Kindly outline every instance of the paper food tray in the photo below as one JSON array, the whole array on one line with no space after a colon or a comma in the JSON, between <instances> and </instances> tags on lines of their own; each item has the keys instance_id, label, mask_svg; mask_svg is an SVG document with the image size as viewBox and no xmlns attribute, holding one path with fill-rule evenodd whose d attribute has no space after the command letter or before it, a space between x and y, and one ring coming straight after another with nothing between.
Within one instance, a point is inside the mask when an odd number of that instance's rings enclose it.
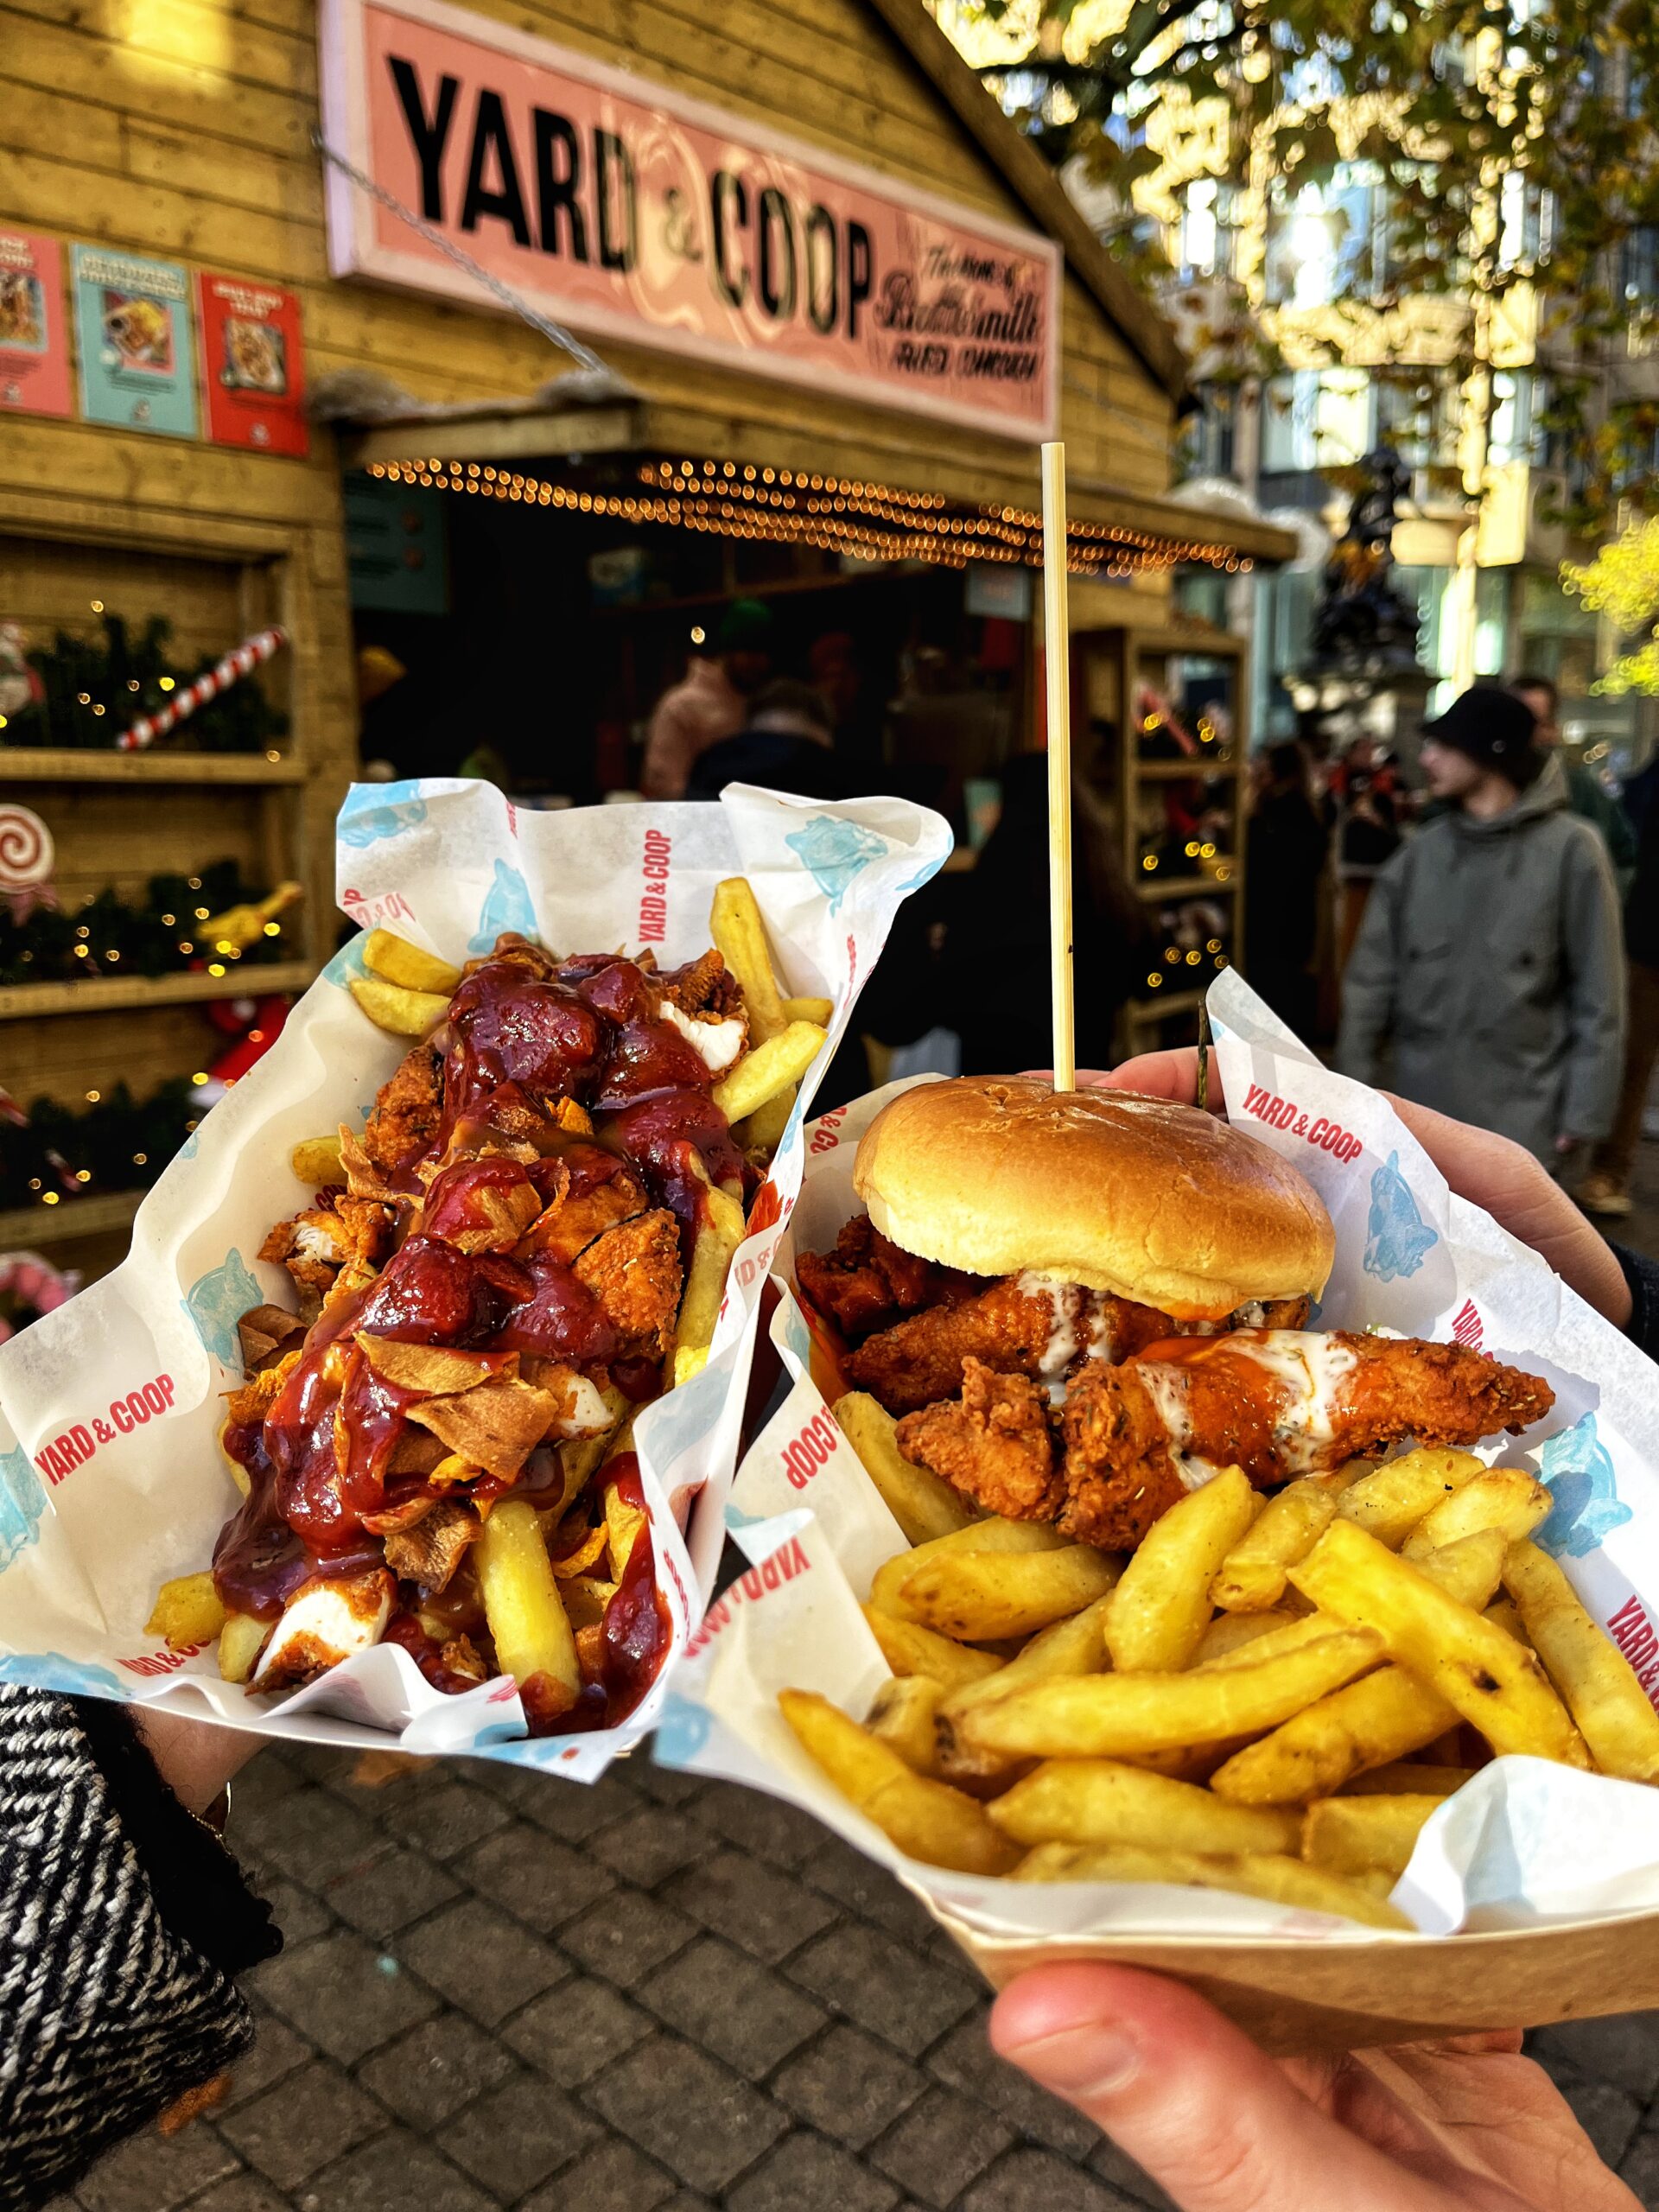
<instances>
[{"instance_id":1,"label":"paper food tray","mask_svg":"<svg viewBox=\"0 0 1659 2212\"><path fill-rule=\"evenodd\" d=\"M897 1084L808 1127L804 1180L776 1266L782 1295L771 1329L794 1387L744 1460L728 1510L728 1526L754 1565L712 1608L679 1667L657 1740L664 1763L729 1777L799 1804L897 1875L998 1984L1036 1961L1090 1956L1141 1962L1189 1979L1274 2047L1347 2046L1628 2009L1659 2002L1659 1791L1525 1758L1497 1760L1431 1817L1394 1897L1421 1932L1394 1934L1241 1896L1169 1886L1022 1884L955 1874L906 1859L827 1783L784 1723L776 1700L785 1687L817 1690L861 1719L888 1669L859 1609L877 1567L904 1547L901 1534L827 1409L841 1388L833 1351L792 1295L794 1251L825 1249L859 1205L850 1182L857 1141ZM1322 1066L1236 976L1224 974L1208 998L1230 1118L1300 1167L1319 1192L1335 1224L1338 1258L1315 1323L1452 1339L1545 1376L1558 1394L1543 1440L1502 1439L1483 1456L1535 1469L1558 1502L1533 1539L1554 1556L1651 1690L1659 1675L1659 1474L1651 1439L1659 1377L1650 1362L1485 1214L1455 1197L1384 1098Z\"/></svg>"},{"instance_id":2,"label":"paper food tray","mask_svg":"<svg viewBox=\"0 0 1659 2212\"><path fill-rule=\"evenodd\" d=\"M341 909L363 931L380 925L458 964L517 930L563 953L647 946L668 966L707 950L714 887L736 873L752 880L787 990L834 998L830 1040L811 1070L738 1255L708 1367L695 1381L654 1403L637 1422L637 1450L672 1638L671 1657L636 1713L612 1731L528 1740L516 1687L505 1677L456 1697L434 1691L401 1648L380 1644L288 1696L254 1694L219 1679L213 1648L181 1656L143 1630L162 1580L205 1567L238 1495L216 1441L224 1394L242 1380L236 1319L262 1300L293 1306L287 1273L254 1257L271 1225L310 1199L289 1166L295 1142L362 1122L408 1045L371 1027L346 988L361 969L360 938L348 943L292 1012L277 1044L209 1115L139 1208L130 1255L116 1271L0 1348L0 1677L79 1694L151 1702L295 1739L495 1756L590 1780L653 1725L671 1668L714 1584L763 1282L802 1170L802 1116L903 899L936 872L950 848L947 825L926 810L882 798L830 806L732 785L720 803L520 811L488 784L429 779L352 789L338 822L337 883Z\"/></svg>"}]
</instances>

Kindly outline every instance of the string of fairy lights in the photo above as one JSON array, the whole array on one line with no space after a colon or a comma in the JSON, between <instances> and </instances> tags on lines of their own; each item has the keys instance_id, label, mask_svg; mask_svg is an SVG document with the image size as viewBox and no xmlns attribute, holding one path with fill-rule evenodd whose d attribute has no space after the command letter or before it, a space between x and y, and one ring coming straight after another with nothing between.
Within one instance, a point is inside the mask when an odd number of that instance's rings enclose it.
<instances>
[{"instance_id":1,"label":"string of fairy lights","mask_svg":"<svg viewBox=\"0 0 1659 2212\"><path fill-rule=\"evenodd\" d=\"M495 466L436 457L370 464L368 474L379 480L642 524L681 528L728 537L805 544L869 562L916 561L958 569L980 562L1041 567L1041 517L1035 511L1007 505L965 506L936 493L917 492L880 483L726 461L647 461L638 465L639 492L607 493L550 481ZM1254 563L1229 547L1198 538L1173 538L1121 525L1074 521L1069 524L1067 572L1110 582L1195 563L1226 574L1248 573Z\"/></svg>"}]
</instances>

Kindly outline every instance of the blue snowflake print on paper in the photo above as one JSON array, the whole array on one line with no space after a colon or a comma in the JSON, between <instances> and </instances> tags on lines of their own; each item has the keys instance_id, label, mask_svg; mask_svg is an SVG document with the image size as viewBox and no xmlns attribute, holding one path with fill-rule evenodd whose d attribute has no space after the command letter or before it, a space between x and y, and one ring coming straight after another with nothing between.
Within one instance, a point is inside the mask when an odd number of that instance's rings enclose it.
<instances>
[{"instance_id":1,"label":"blue snowflake print on paper","mask_svg":"<svg viewBox=\"0 0 1659 2212\"><path fill-rule=\"evenodd\" d=\"M40 1522L46 1507L46 1494L26 1452L19 1446L0 1455L0 1572L10 1567L19 1554L37 1540Z\"/></svg>"},{"instance_id":2,"label":"blue snowflake print on paper","mask_svg":"<svg viewBox=\"0 0 1659 2212\"><path fill-rule=\"evenodd\" d=\"M366 970L363 955L367 933L360 931L338 950L321 971L324 978L343 990L349 990L352 982L365 976Z\"/></svg>"},{"instance_id":3,"label":"blue snowflake print on paper","mask_svg":"<svg viewBox=\"0 0 1659 2212\"><path fill-rule=\"evenodd\" d=\"M354 786L348 793L338 818L336 833L339 842L354 849L363 849L424 823L428 810L419 779L406 779L377 785Z\"/></svg>"},{"instance_id":4,"label":"blue snowflake print on paper","mask_svg":"<svg viewBox=\"0 0 1659 2212\"><path fill-rule=\"evenodd\" d=\"M1439 1240L1437 1232L1424 1222L1408 1185L1399 1167L1397 1152L1391 1152L1386 1163L1372 1173L1366 1243L1361 1265L1365 1272L1384 1284L1415 1274L1428 1252Z\"/></svg>"},{"instance_id":5,"label":"blue snowflake print on paper","mask_svg":"<svg viewBox=\"0 0 1659 2212\"><path fill-rule=\"evenodd\" d=\"M710 1734L711 1722L706 1709L671 1692L666 1698L658 1721L652 1754L658 1764L670 1767L685 1766L700 1752Z\"/></svg>"},{"instance_id":6,"label":"blue snowflake print on paper","mask_svg":"<svg viewBox=\"0 0 1659 2212\"><path fill-rule=\"evenodd\" d=\"M223 1263L198 1278L181 1302L206 1349L225 1366L240 1367L241 1355L236 1324L240 1316L264 1301L264 1294L234 1248Z\"/></svg>"},{"instance_id":7,"label":"blue snowflake print on paper","mask_svg":"<svg viewBox=\"0 0 1659 2212\"><path fill-rule=\"evenodd\" d=\"M54 1691L67 1696L90 1696L127 1700L129 1693L124 1682L110 1670L97 1664L73 1661L55 1652L0 1656L0 1681Z\"/></svg>"},{"instance_id":8,"label":"blue snowflake print on paper","mask_svg":"<svg viewBox=\"0 0 1659 2212\"><path fill-rule=\"evenodd\" d=\"M929 862L899 886L899 897L907 897L923 887L933 879L944 866L944 856L941 855Z\"/></svg>"},{"instance_id":9,"label":"blue snowflake print on paper","mask_svg":"<svg viewBox=\"0 0 1659 2212\"><path fill-rule=\"evenodd\" d=\"M1535 1531L1532 1540L1555 1557L1583 1558L1599 1548L1608 1532L1632 1520L1632 1510L1618 1499L1612 1459L1599 1436L1594 1414L1586 1414L1571 1429L1546 1441L1542 1448L1541 1474L1554 1501L1550 1515Z\"/></svg>"},{"instance_id":10,"label":"blue snowflake print on paper","mask_svg":"<svg viewBox=\"0 0 1659 2212\"><path fill-rule=\"evenodd\" d=\"M468 951L474 956L492 951L499 937L505 931L534 936L537 926L535 912L528 886L521 872L499 859L495 861L493 879L481 906L477 931L469 941Z\"/></svg>"},{"instance_id":11,"label":"blue snowflake print on paper","mask_svg":"<svg viewBox=\"0 0 1659 2212\"><path fill-rule=\"evenodd\" d=\"M801 830L789 834L785 841L798 855L820 889L830 900L830 912L834 916L857 875L874 860L885 855L888 849L887 839L855 823L828 816L812 817Z\"/></svg>"}]
</instances>

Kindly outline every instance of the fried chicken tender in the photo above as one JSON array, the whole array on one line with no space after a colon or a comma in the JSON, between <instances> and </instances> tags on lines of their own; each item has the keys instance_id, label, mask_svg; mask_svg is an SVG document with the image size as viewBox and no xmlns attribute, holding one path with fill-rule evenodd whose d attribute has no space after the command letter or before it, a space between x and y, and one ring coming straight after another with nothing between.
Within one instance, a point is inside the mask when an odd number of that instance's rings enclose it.
<instances>
[{"instance_id":1,"label":"fried chicken tender","mask_svg":"<svg viewBox=\"0 0 1659 2212\"><path fill-rule=\"evenodd\" d=\"M337 1272L350 1255L350 1233L333 1205L320 1205L304 1209L270 1229L257 1256L284 1266L296 1284L322 1294L333 1287Z\"/></svg>"},{"instance_id":2,"label":"fried chicken tender","mask_svg":"<svg viewBox=\"0 0 1659 2212\"><path fill-rule=\"evenodd\" d=\"M857 1216L843 1224L832 1253L801 1254L798 1259L798 1280L806 1296L850 1338L855 1340L906 1314L921 1308L958 1305L983 1287L982 1280L913 1257L875 1230L868 1216Z\"/></svg>"},{"instance_id":3,"label":"fried chicken tender","mask_svg":"<svg viewBox=\"0 0 1659 2212\"><path fill-rule=\"evenodd\" d=\"M899 1423L896 1438L904 1458L935 1473L982 1506L1007 1518L1053 1521L1065 1502L1065 1486L1056 1470L1046 1394L1022 1375L997 1372L970 1354L963 1362L962 1399L911 1413Z\"/></svg>"},{"instance_id":4,"label":"fried chicken tender","mask_svg":"<svg viewBox=\"0 0 1659 2212\"><path fill-rule=\"evenodd\" d=\"M654 978L660 994L689 1016L707 1013L722 1018L744 1013L741 988L717 949L712 949L677 970L665 970Z\"/></svg>"},{"instance_id":5,"label":"fried chicken tender","mask_svg":"<svg viewBox=\"0 0 1659 2212\"><path fill-rule=\"evenodd\" d=\"M602 1179L572 1188L575 1178L530 1225L515 1251L519 1258L543 1255L569 1265L603 1232L647 1211L650 1202L643 1185L619 1160ZM573 1147L573 1160L578 1149L584 1154L599 1153L598 1147Z\"/></svg>"},{"instance_id":6,"label":"fried chicken tender","mask_svg":"<svg viewBox=\"0 0 1659 2212\"><path fill-rule=\"evenodd\" d=\"M1058 1522L1068 1535L1112 1548L1134 1541L1186 1487L1222 1466L1237 1463L1261 1489L1298 1474L1321 1471L1407 1439L1433 1446L1469 1446L1501 1431L1518 1435L1550 1411L1554 1394L1542 1379L1487 1359L1461 1345L1346 1333L1251 1331L1155 1346L1148 1356L1114 1368L1092 1363L1075 1382L1062 1413L1066 1500Z\"/></svg>"},{"instance_id":7,"label":"fried chicken tender","mask_svg":"<svg viewBox=\"0 0 1659 2212\"><path fill-rule=\"evenodd\" d=\"M623 1342L620 1357L657 1357L663 1354L679 1305L683 1279L678 1224L671 1211L661 1209L637 1216L601 1233L574 1261L573 1273L594 1295Z\"/></svg>"},{"instance_id":8,"label":"fried chicken tender","mask_svg":"<svg viewBox=\"0 0 1659 2212\"><path fill-rule=\"evenodd\" d=\"M362 1146L374 1164L386 1173L398 1170L434 1142L439 1131L442 1105L441 1059L426 1045L419 1045L411 1050L389 1080L381 1087L362 1135Z\"/></svg>"},{"instance_id":9,"label":"fried chicken tender","mask_svg":"<svg viewBox=\"0 0 1659 2212\"><path fill-rule=\"evenodd\" d=\"M400 1578L416 1582L429 1593L442 1591L451 1579L467 1549L481 1531L478 1517L469 1506L442 1501L408 1528L389 1533L385 1539L385 1564Z\"/></svg>"}]
</instances>

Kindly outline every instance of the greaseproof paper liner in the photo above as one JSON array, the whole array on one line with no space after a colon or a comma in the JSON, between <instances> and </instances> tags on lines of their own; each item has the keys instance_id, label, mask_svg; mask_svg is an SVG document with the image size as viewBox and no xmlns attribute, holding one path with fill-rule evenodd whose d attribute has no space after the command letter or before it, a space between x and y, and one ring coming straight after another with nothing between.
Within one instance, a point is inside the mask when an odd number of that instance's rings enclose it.
<instances>
[{"instance_id":1,"label":"greaseproof paper liner","mask_svg":"<svg viewBox=\"0 0 1659 2212\"><path fill-rule=\"evenodd\" d=\"M70 1692L177 1707L278 1736L428 1752L480 1751L590 1780L653 1725L672 1658L634 1715L613 1731L531 1741L509 1677L456 1697L433 1691L401 1648L379 1645L287 1697L257 1695L219 1679L213 1648L177 1655L143 1632L161 1582L205 1567L238 1495L216 1442L224 1394L242 1380L236 1319L261 1300L293 1304L286 1271L254 1257L271 1224L310 1200L288 1164L295 1142L362 1122L408 1045L372 1027L347 989L362 969L360 937L349 942L293 1011L277 1044L207 1117L138 1210L130 1256L116 1271L0 1350L0 1677ZM364 931L380 925L458 964L517 930L566 954L620 948L674 966L709 949L711 896L720 879L743 873L753 884L786 989L834 998L830 1040L810 1073L738 1254L707 1368L641 1415L635 1436L674 1651L682 1647L714 1583L763 1283L801 1174L804 1111L902 899L943 864L950 835L938 816L893 798L825 805L733 785L720 803L520 811L488 784L429 779L353 788L338 823L337 880L340 907Z\"/></svg>"},{"instance_id":2,"label":"greaseproof paper liner","mask_svg":"<svg viewBox=\"0 0 1659 2212\"><path fill-rule=\"evenodd\" d=\"M824 1249L859 1205L851 1185L856 1142L897 1084L807 1128L805 1178L777 1261L782 1294L771 1332L794 1384L739 1469L727 1520L753 1565L711 1608L681 1663L659 1730L656 1755L668 1764L731 1777L798 1803L891 1871L955 1931L996 1942L1172 1936L1398 1945L1453 1933L1566 1925L1659 1909L1659 1791L1522 1757L1496 1760L1429 1819L1394 1897L1421 1932L1415 1938L1231 1894L1154 1885L1021 1884L952 1874L906 1858L829 1784L783 1723L776 1696L787 1686L817 1690L860 1719L888 1671L859 1609L876 1567L904 1547L899 1529L827 1409L840 1384L830 1353L791 1294L794 1251ZM1456 1197L1383 1097L1323 1067L1230 971L1208 994L1229 1117L1300 1168L1319 1192L1335 1224L1338 1256L1315 1323L1456 1340L1546 1376L1558 1395L1543 1438L1500 1439L1483 1456L1535 1469L1557 1502L1534 1539L1559 1560L1586 1605L1626 1653L1651 1695L1659 1679L1659 1474L1650 1442L1659 1389L1655 1366L1482 1210Z\"/></svg>"}]
</instances>

